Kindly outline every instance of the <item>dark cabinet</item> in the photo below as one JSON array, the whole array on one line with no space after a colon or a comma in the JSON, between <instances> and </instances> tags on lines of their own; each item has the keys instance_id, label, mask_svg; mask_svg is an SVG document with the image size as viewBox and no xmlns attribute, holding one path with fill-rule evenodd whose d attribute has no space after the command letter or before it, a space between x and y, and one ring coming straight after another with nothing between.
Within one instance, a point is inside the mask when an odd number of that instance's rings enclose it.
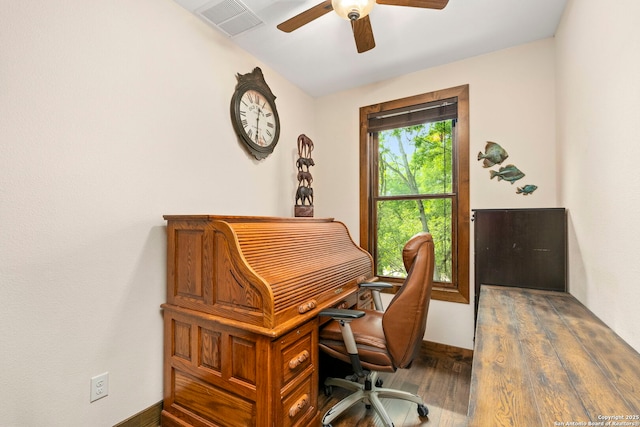
<instances>
[{"instance_id":1,"label":"dark cabinet","mask_svg":"<svg viewBox=\"0 0 640 427\"><path fill-rule=\"evenodd\" d=\"M481 285L485 284L560 291L566 291L567 262L566 223L566 213L564 208L539 208L535 209L478 209L473 211L475 238L475 301L477 306Z\"/></svg>"}]
</instances>

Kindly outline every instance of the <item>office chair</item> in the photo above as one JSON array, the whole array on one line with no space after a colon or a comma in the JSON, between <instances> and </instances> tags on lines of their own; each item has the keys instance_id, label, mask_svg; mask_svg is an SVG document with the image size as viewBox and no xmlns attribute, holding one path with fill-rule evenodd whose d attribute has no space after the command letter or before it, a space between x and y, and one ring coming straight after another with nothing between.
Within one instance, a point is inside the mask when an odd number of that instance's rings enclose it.
<instances>
[{"instance_id":1,"label":"office chair","mask_svg":"<svg viewBox=\"0 0 640 427\"><path fill-rule=\"evenodd\" d=\"M319 332L319 346L322 351L335 358L351 364L355 374L345 378L327 378L325 382L325 394L330 395L334 385L354 392L336 404L325 413L322 420L323 427L331 427L331 422L356 403L360 401L364 402L367 408L373 407L387 427L394 427L379 398L393 398L407 400L417 404L419 417L428 416L428 410L420 396L399 390L382 388L382 380L377 376L377 372L394 372L399 368L409 368L420 347L425 332L427 315L433 283L434 263L434 247L431 235L427 233L418 233L405 244L402 255L407 277L385 311L380 311L379 289L392 286L384 283L374 282L360 285L372 289L376 310L324 309L319 315L333 318Z\"/></svg>"}]
</instances>

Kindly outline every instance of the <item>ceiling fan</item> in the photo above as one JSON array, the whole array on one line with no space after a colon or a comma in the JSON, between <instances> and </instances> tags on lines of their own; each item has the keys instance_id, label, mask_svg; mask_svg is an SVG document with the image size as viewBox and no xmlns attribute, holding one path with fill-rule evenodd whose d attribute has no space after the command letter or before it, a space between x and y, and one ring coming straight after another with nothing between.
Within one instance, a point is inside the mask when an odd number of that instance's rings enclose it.
<instances>
[{"instance_id":1,"label":"ceiling fan","mask_svg":"<svg viewBox=\"0 0 640 427\"><path fill-rule=\"evenodd\" d=\"M443 9L447 4L449 0L326 0L321 3L283 22L276 27L280 30L289 33L301 27L333 10L341 17L350 21L355 40L358 53L362 53L375 48L375 43L370 20L368 15L375 3L387 5L414 7L432 9Z\"/></svg>"}]
</instances>

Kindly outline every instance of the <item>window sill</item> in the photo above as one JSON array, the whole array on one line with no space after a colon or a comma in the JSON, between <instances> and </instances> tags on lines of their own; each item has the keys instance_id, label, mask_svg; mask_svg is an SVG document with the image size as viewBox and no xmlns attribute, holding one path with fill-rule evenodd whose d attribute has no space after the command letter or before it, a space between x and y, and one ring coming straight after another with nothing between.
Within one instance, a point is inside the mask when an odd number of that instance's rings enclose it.
<instances>
[{"instance_id":1,"label":"window sill","mask_svg":"<svg viewBox=\"0 0 640 427\"><path fill-rule=\"evenodd\" d=\"M461 289L447 288L433 285L431 300L436 300L466 304L470 303L468 296L466 298ZM383 293L395 294L401 286L401 283L394 283L390 281L385 278L380 281L391 283L395 286L390 289L380 291ZM468 289L466 294L468 295Z\"/></svg>"}]
</instances>

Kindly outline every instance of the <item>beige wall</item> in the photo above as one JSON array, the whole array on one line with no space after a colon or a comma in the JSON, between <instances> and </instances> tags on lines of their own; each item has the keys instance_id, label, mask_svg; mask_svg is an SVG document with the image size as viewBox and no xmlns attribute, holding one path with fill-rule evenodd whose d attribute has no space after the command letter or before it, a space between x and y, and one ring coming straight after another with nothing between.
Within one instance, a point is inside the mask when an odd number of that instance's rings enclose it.
<instances>
[{"instance_id":1,"label":"beige wall","mask_svg":"<svg viewBox=\"0 0 640 427\"><path fill-rule=\"evenodd\" d=\"M162 317L160 307L165 298L165 236L163 214L198 213L292 215L294 184L295 137L302 132L314 133L313 100L267 67L262 66L284 120L281 139L274 154L263 162L254 161L237 143L229 118L229 105L238 72L247 73L260 63L170 0L106 1L79 0L38 2L2 1L0 8L0 213L2 231L0 251L0 425L8 427L70 426L111 426L162 399ZM89 404L90 377L106 371L110 373L110 396Z\"/></svg>"},{"instance_id":2,"label":"beige wall","mask_svg":"<svg viewBox=\"0 0 640 427\"><path fill-rule=\"evenodd\" d=\"M317 210L320 215L338 217L347 224L359 242L358 185L358 128L360 107L380 102L465 84L470 84L470 152L471 208L500 208L557 207L555 160L556 153L555 126L554 40L548 39L426 70L394 79L318 99L316 153L317 175L314 182ZM431 307L427 324L426 339L465 348L473 348L473 304L463 304L434 301ZM500 143L511 155L508 160L523 170L527 176L521 182L535 184L540 188L533 195L524 197L515 193L516 185L489 179L489 173L476 159L488 140ZM473 287L473 266L471 266L471 287Z\"/></svg>"},{"instance_id":3,"label":"beige wall","mask_svg":"<svg viewBox=\"0 0 640 427\"><path fill-rule=\"evenodd\" d=\"M640 3L635 0L622 0L604 3L593 0L569 0L557 36L558 139L559 145L559 193L561 201L569 210L569 251L570 291L632 346L640 352L640 298L638 250L640 239L640 224L637 214L640 208L640 175L637 171L637 162L640 157L640 138L636 130L640 113L640 31L638 25Z\"/></svg>"},{"instance_id":4,"label":"beige wall","mask_svg":"<svg viewBox=\"0 0 640 427\"><path fill-rule=\"evenodd\" d=\"M552 38L313 100L170 0L111 1L55 0L44 2L2 2L0 17L0 218L3 224L0 251L0 344L0 424L8 426L110 426L161 400L162 315L159 306L165 299L165 243L163 213L207 213L291 215L296 136L304 132L314 139L316 214L344 220L358 241L358 107L462 84L470 84L471 120L471 208L568 206L570 213L570 290L634 346L640 350L637 272L634 243L640 239L635 216L640 185L633 163L640 149L633 128L640 109L638 31L630 21L640 13L636 0L620 0L613 8L592 0L570 1L556 44ZM275 153L261 163L254 160L238 146L227 115L236 72L247 72L259 64L276 94L284 131ZM426 339L468 348L472 346L472 305L433 302ZM501 143L539 190L527 198L515 194L513 185L491 181L474 157L488 139ZM110 371L110 396L89 405L89 378Z\"/></svg>"}]
</instances>

